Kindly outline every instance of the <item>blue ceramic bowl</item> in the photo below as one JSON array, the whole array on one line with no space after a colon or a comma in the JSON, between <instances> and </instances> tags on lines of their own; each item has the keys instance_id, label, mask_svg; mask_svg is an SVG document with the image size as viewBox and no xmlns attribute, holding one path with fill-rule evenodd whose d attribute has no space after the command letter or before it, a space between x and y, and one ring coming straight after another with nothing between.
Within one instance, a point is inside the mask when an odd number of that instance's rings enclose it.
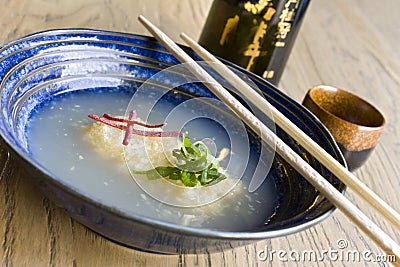
<instances>
[{"instance_id":1,"label":"blue ceramic bowl","mask_svg":"<svg viewBox=\"0 0 400 267\"><path fill-rule=\"evenodd\" d=\"M68 93L90 89L97 90L105 86L119 88L120 82L128 75L131 83L138 86L155 73L179 62L156 41L150 37L130 34L81 29L68 29L41 32L14 41L0 48L0 112L0 134L5 143L26 168L43 192L58 205L66 210L75 219L99 234L120 244L149 251L165 253L194 253L211 252L244 245L254 241L286 235L305 229L319 222L332 213L334 207L285 161L276 154L269 176L277 191L275 213L267 222L263 222L257 227L235 231L220 229L206 229L182 226L128 212L118 207L105 205L93 197L63 181L35 159L29 149L29 137L26 132L27 125L33 112L44 103L53 97ZM346 165L342 155L328 131L310 112L268 82L227 62L225 63L246 74L261 89L267 100L304 131L343 165ZM276 133L338 189L343 192L346 186L336 178L323 166L278 127ZM197 84L188 84L179 89L196 96L215 97L204 86ZM79 68L70 68L67 76L64 71L65 67L80 62ZM191 50L184 48L194 59L199 59ZM93 68L93 62L98 63L100 67ZM171 83L167 80L159 82Z\"/></svg>"}]
</instances>

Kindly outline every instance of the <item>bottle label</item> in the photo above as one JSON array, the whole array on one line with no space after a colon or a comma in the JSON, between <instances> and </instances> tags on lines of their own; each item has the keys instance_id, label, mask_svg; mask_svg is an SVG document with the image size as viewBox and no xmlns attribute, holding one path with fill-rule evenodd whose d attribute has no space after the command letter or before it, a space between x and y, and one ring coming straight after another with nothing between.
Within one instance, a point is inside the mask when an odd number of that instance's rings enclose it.
<instances>
[{"instance_id":1,"label":"bottle label","mask_svg":"<svg viewBox=\"0 0 400 267\"><path fill-rule=\"evenodd\" d=\"M248 63L246 67L247 70L252 70L253 68L254 63L255 59L259 57L262 53L262 42L267 31L268 23L277 10L273 9L275 8L269 7L268 8L259 24L257 28L257 30L253 38L252 43L250 43L245 51L244 50L243 56L248 57L250 57ZM270 2L268 1L262 1L262 0L259 2ZM259 11L261 12L264 8Z\"/></svg>"},{"instance_id":2,"label":"bottle label","mask_svg":"<svg viewBox=\"0 0 400 267\"><path fill-rule=\"evenodd\" d=\"M236 1L214 0L213 8L207 21L207 28L204 28L200 39L200 43L216 55L223 57L273 82L279 80L281 74L295 37L298 31L300 21L308 4L309 0L280 0Z\"/></svg>"},{"instance_id":3,"label":"bottle label","mask_svg":"<svg viewBox=\"0 0 400 267\"><path fill-rule=\"evenodd\" d=\"M299 0L288 0L285 4L280 16L279 17L279 21L277 25L277 32L275 46L278 47L284 47L285 45L285 40L288 34L291 30L292 24L295 18L296 12L298 10L299 6Z\"/></svg>"}]
</instances>

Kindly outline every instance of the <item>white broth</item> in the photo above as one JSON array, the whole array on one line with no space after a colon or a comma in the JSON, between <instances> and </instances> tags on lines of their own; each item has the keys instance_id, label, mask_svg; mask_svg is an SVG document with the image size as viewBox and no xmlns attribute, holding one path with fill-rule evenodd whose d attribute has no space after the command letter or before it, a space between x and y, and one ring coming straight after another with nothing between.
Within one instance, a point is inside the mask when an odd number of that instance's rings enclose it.
<instances>
[{"instance_id":1,"label":"white broth","mask_svg":"<svg viewBox=\"0 0 400 267\"><path fill-rule=\"evenodd\" d=\"M210 140L217 155L224 147L233 152L221 162L221 166L226 167L228 172L234 175L218 184L226 183L219 190L236 185L227 194L215 201L206 205L194 207L182 207L166 204L144 190L131 176L125 165L105 153L101 153L89 142L85 139L85 133L95 122L86 116L90 114L109 114L116 116L124 115L132 94L110 89L98 89L69 93L57 96L45 102L33 112L27 126L27 133L29 149L39 163L53 174L55 178L78 192L87 196L104 205L115 208L129 214L136 214L180 225L213 229L222 229L231 231L248 229L263 225L275 213L277 205L276 188L272 179L266 179L262 187L249 194L247 187L257 160L256 151L247 151L251 158L241 158L241 154L245 154L248 144L244 141L247 137L237 130L239 122L229 115L217 115L218 122L208 119L209 114L219 112L219 108L213 104L208 106L204 101L183 103L191 97L180 93L175 93L159 101L146 121L153 124L163 123L168 114L173 114L173 118L169 118L164 130L174 130L187 131L192 140ZM141 114L150 101L143 95L135 107L139 117L146 115ZM242 175L243 166L248 168L239 182L233 182L235 174ZM146 185L156 187L164 186L160 183L151 184L150 180ZM196 114L194 119L187 120L187 114ZM177 195L181 187L174 189L172 194ZM163 192L164 188L157 188L158 191ZM213 185L206 189L213 190ZM234 146L229 142L237 142Z\"/></svg>"}]
</instances>

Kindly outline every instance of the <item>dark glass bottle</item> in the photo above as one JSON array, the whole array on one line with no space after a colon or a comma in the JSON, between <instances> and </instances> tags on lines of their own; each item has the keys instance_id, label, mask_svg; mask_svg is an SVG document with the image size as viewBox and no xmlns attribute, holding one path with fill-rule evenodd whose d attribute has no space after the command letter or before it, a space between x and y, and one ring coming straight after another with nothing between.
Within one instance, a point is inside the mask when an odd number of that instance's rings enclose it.
<instances>
[{"instance_id":1,"label":"dark glass bottle","mask_svg":"<svg viewBox=\"0 0 400 267\"><path fill-rule=\"evenodd\" d=\"M259 0L255 1L223 0L214 0L199 40L200 44L214 54L226 59L251 71L266 79L277 86L295 39L300 27L301 22L310 1L311 0Z\"/></svg>"}]
</instances>

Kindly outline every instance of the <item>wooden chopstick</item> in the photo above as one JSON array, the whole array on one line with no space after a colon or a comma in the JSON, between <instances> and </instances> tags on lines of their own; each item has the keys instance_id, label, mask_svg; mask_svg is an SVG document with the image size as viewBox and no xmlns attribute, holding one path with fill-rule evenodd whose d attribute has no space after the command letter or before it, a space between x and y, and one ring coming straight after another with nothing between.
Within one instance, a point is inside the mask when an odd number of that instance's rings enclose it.
<instances>
[{"instance_id":1,"label":"wooden chopstick","mask_svg":"<svg viewBox=\"0 0 400 267\"><path fill-rule=\"evenodd\" d=\"M185 34L181 34L181 38L203 59L208 62L215 63L211 65L220 75L226 79L246 97L253 104L262 111L266 110L270 111L264 115L271 116L280 127L293 138L312 155L326 167L344 183L353 190L383 216L400 232L400 214L382 199L378 195L362 182L353 174L336 160L313 140L280 112L264 98L262 97L244 81L210 53Z\"/></svg>"},{"instance_id":2,"label":"wooden chopstick","mask_svg":"<svg viewBox=\"0 0 400 267\"><path fill-rule=\"evenodd\" d=\"M247 109L188 55L172 40L143 16L139 16L139 20L155 38L159 41L179 60L201 81L222 101L229 107L256 133L269 145L275 148L277 153L280 155L304 177L334 205L339 209L350 219L379 246L389 255L394 255L400 259L400 246L389 236L373 222L333 186L296 153L278 137L265 125Z\"/></svg>"}]
</instances>

